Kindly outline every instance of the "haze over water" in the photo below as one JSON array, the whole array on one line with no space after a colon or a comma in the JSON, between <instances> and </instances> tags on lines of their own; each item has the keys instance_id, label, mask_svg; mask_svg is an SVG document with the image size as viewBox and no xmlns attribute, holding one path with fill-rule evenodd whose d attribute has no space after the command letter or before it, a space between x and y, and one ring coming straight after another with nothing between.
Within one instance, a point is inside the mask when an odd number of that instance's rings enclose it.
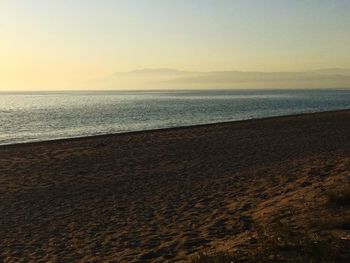
<instances>
[{"instance_id":1,"label":"haze over water","mask_svg":"<svg viewBox=\"0 0 350 263\"><path fill-rule=\"evenodd\" d=\"M111 92L91 92L29 93L0 93L0 144L9 144L96 135L192 125L285 115L310 112L317 112L350 108L350 90L234 90L230 91L201 91L123 92L119 91Z\"/></svg>"}]
</instances>

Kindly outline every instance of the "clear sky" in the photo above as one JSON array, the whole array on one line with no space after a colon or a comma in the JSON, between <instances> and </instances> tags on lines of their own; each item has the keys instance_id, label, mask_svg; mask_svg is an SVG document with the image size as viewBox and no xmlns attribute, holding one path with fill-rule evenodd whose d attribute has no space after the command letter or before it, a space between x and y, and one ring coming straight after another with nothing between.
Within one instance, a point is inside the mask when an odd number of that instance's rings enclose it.
<instances>
[{"instance_id":1,"label":"clear sky","mask_svg":"<svg viewBox=\"0 0 350 263\"><path fill-rule=\"evenodd\" d=\"M29 89L53 89L82 87L86 81L110 75L114 72L145 68L174 68L195 71L228 70L259 71L299 71L312 69L337 67L350 68L350 0L145 0L0 0L0 90Z\"/></svg>"}]
</instances>

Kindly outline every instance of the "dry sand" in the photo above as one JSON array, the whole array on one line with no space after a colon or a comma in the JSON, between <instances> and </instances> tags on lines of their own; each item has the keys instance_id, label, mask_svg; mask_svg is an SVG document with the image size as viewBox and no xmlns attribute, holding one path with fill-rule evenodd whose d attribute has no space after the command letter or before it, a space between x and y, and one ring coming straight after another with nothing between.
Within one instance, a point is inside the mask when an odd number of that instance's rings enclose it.
<instances>
[{"instance_id":1,"label":"dry sand","mask_svg":"<svg viewBox=\"0 0 350 263\"><path fill-rule=\"evenodd\" d=\"M8 146L0 146L0 262L161 262L186 261L197 253L204 250L231 250L241 246L252 246L253 222L265 226L285 218L296 228L307 228L311 231L325 231L321 223L328 218L343 218L350 215L349 208L335 209L327 206L326 192L336 184L341 185L348 184L350 175L350 111L333 112L312 114L173 129ZM346 229L326 229L340 237L349 234Z\"/></svg>"}]
</instances>

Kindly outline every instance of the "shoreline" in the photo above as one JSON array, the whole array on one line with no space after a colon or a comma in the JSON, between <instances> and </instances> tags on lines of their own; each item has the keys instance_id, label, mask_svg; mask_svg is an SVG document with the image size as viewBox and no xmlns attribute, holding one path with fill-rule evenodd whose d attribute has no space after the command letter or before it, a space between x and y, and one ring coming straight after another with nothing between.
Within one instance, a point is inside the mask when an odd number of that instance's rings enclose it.
<instances>
[{"instance_id":1,"label":"shoreline","mask_svg":"<svg viewBox=\"0 0 350 263\"><path fill-rule=\"evenodd\" d=\"M268 120L276 120L282 118L300 117L306 115L325 114L338 113L350 111L350 108L346 109L323 111L309 112L283 115L258 118L256 118L241 120L228 121L208 123L206 124L200 124L181 126L154 129L134 131L110 133L97 135L93 135L73 137L53 139L47 140L41 140L24 142L4 144L0 144L0 149L2 148L13 147L30 146L38 144L63 143L68 143L72 141L90 140L97 139L103 139L111 137L124 136L139 134L159 132L173 131L187 129L193 129L214 126L237 124L247 122L261 121Z\"/></svg>"}]
</instances>

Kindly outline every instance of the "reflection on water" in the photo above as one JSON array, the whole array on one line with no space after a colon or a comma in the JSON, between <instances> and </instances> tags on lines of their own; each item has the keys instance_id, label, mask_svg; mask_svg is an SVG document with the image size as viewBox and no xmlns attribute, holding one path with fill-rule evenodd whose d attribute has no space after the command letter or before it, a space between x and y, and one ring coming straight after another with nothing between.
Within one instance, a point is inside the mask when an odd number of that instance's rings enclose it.
<instances>
[{"instance_id":1,"label":"reflection on water","mask_svg":"<svg viewBox=\"0 0 350 263\"><path fill-rule=\"evenodd\" d=\"M46 140L112 133L191 125L236 120L267 117L307 112L314 112L350 108L350 90L268 90L226 91L173 91L165 92L161 91L143 92L70 92L40 93L0 93L0 144L6 144L22 142Z\"/></svg>"}]
</instances>

